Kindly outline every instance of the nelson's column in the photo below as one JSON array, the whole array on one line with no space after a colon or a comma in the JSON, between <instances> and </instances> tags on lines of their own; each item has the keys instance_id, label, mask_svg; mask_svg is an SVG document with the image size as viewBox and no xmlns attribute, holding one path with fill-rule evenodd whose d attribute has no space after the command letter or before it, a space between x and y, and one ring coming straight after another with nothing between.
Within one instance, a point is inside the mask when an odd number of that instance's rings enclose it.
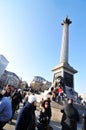
<instances>
[{"instance_id":1,"label":"nelson's column","mask_svg":"<svg viewBox=\"0 0 86 130\"><path fill-rule=\"evenodd\" d=\"M55 82L56 79L60 76L64 78L65 84L65 85L69 87L74 88L74 74L77 73L77 70L76 70L72 67L69 65L68 60L68 55L69 47L68 49L69 45L69 25L73 22L67 17L66 17L61 24L62 26L63 24L63 28L62 43L61 50L60 59L60 63L54 68L52 70L54 74L53 82Z\"/></svg>"}]
</instances>

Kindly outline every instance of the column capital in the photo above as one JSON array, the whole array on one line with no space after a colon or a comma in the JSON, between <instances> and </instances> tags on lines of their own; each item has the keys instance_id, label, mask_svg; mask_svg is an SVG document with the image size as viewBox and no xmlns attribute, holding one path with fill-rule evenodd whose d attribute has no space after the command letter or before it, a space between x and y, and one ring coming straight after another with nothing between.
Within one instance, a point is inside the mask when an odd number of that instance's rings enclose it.
<instances>
[{"instance_id":1,"label":"column capital","mask_svg":"<svg viewBox=\"0 0 86 130\"><path fill-rule=\"evenodd\" d=\"M61 25L68 24L68 25L72 23L72 21L70 21L69 17L68 19L68 15L65 19L64 21L63 19L63 23L62 21Z\"/></svg>"}]
</instances>

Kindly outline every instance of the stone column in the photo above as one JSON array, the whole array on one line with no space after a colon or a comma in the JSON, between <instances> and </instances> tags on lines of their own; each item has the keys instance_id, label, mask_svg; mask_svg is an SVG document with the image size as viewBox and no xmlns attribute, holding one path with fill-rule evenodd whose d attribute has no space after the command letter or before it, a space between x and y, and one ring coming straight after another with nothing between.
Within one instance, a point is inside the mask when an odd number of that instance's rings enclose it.
<instances>
[{"instance_id":1,"label":"stone column","mask_svg":"<svg viewBox=\"0 0 86 130\"><path fill-rule=\"evenodd\" d=\"M63 29L62 42L61 52L60 59L60 63L68 63L68 53L69 39L69 24L73 23L70 21L70 18L69 20L67 16L65 20L62 20L64 21L60 24L63 25Z\"/></svg>"},{"instance_id":2,"label":"stone column","mask_svg":"<svg viewBox=\"0 0 86 130\"><path fill-rule=\"evenodd\" d=\"M54 68L51 70L55 73L54 74L53 82L56 82L59 76L63 77L65 82L65 85L63 88L65 91L65 86L72 87L70 88L74 88L74 74L77 73L77 70L76 70L71 66L70 65L68 62L68 57L69 43L69 25L72 23L68 17L66 17L65 20L64 19L61 25L63 25L63 29L62 40L62 44L60 58L60 63Z\"/></svg>"}]
</instances>

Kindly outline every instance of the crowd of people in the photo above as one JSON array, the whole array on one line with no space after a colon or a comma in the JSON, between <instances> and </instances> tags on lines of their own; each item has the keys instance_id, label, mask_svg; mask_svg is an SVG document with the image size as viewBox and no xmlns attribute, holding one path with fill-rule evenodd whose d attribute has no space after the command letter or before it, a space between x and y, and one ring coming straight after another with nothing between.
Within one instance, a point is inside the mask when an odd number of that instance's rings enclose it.
<instances>
[{"instance_id":1,"label":"crowd of people","mask_svg":"<svg viewBox=\"0 0 86 130\"><path fill-rule=\"evenodd\" d=\"M29 92L26 93L26 94L20 89L16 89L9 85L7 85L0 93L0 130L3 130L3 128L7 123L11 123L16 111L18 110L19 112L17 117L15 126L15 130L36 130L34 129L43 130L48 130L53 129L50 125L51 118L53 113L52 112L51 104L52 100L49 97L45 99L42 98L42 99L39 106L39 110L40 112L38 117L36 117L35 110L36 112L37 103L37 99L36 95ZM73 104L73 100L72 99L68 99L66 103L65 101L65 105L61 111L63 114L61 123L62 127L62 130L77 130L77 123L79 120L79 115L78 111L74 108ZM56 91L59 92L58 97L62 93L64 92L59 88L57 89L56 87ZM53 88L51 91L54 99L55 94L53 90ZM21 102L23 105L21 109L20 110L19 109L19 106Z\"/></svg>"},{"instance_id":2,"label":"crowd of people","mask_svg":"<svg viewBox=\"0 0 86 130\"><path fill-rule=\"evenodd\" d=\"M50 123L51 115L51 108L50 101L47 99L42 101L44 102L40 103L40 109L39 107L40 113L37 123L35 119L36 119L35 113L37 101L37 97L33 94L29 92L24 92L20 89L16 89L9 85L7 85L0 93L0 130L3 130L3 128L7 123L11 124L16 111L19 110L18 117L16 121L15 130L35 130L36 127L39 130L44 129L42 130L47 130L48 124ZM23 105L20 111L19 109L20 103L24 104Z\"/></svg>"},{"instance_id":3,"label":"crowd of people","mask_svg":"<svg viewBox=\"0 0 86 130\"><path fill-rule=\"evenodd\" d=\"M15 112L19 106L20 102L22 102L22 93L21 92L10 85L8 85L5 87L4 88L0 93L0 130L3 130L3 128L6 124L7 123L9 122L10 124L12 120L15 113Z\"/></svg>"},{"instance_id":4,"label":"crowd of people","mask_svg":"<svg viewBox=\"0 0 86 130\"><path fill-rule=\"evenodd\" d=\"M58 102L59 103L63 102L63 101L66 97L66 95L61 85L56 84L55 86L51 87L52 100Z\"/></svg>"}]
</instances>

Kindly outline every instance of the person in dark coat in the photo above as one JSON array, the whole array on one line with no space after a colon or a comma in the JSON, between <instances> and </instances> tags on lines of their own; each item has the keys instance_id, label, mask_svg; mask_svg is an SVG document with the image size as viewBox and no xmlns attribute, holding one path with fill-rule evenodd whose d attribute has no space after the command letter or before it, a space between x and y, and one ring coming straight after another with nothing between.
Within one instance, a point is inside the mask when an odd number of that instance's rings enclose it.
<instances>
[{"instance_id":1,"label":"person in dark coat","mask_svg":"<svg viewBox=\"0 0 86 130\"><path fill-rule=\"evenodd\" d=\"M21 90L19 89L16 91L15 91L11 97L12 109L12 117L10 121L12 121L13 118L16 110L19 109L19 105L21 101L22 103L22 99Z\"/></svg>"},{"instance_id":2,"label":"person in dark coat","mask_svg":"<svg viewBox=\"0 0 86 130\"><path fill-rule=\"evenodd\" d=\"M79 120L79 115L78 111L73 105L73 100L72 99L68 99L67 103L64 107L62 111L61 109L61 111L63 114L61 122L62 128L62 130L77 130L77 123Z\"/></svg>"},{"instance_id":3,"label":"person in dark coat","mask_svg":"<svg viewBox=\"0 0 86 130\"><path fill-rule=\"evenodd\" d=\"M40 122L38 126L38 130L47 130L48 126L49 125L52 114L51 111L50 100L48 99L46 100L44 100L41 105L40 108L41 109L39 117L39 122Z\"/></svg>"},{"instance_id":4,"label":"person in dark coat","mask_svg":"<svg viewBox=\"0 0 86 130\"><path fill-rule=\"evenodd\" d=\"M34 95L30 95L27 103L20 111L19 115L18 116L15 128L15 130L35 130L35 117L36 103L36 96Z\"/></svg>"}]
</instances>

